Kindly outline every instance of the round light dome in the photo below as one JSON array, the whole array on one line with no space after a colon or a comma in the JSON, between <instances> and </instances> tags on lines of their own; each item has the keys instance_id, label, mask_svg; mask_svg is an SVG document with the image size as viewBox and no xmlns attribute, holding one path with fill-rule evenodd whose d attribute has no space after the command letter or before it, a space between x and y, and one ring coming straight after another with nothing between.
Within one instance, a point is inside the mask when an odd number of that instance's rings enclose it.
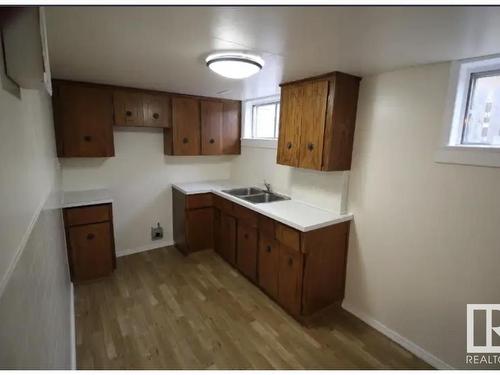
<instances>
[{"instance_id":1,"label":"round light dome","mask_svg":"<svg viewBox=\"0 0 500 375\"><path fill-rule=\"evenodd\" d=\"M216 73L222 76L233 79L244 79L260 71L264 65L264 61L259 56L241 53L220 53L211 55L206 58L207 66Z\"/></svg>"}]
</instances>

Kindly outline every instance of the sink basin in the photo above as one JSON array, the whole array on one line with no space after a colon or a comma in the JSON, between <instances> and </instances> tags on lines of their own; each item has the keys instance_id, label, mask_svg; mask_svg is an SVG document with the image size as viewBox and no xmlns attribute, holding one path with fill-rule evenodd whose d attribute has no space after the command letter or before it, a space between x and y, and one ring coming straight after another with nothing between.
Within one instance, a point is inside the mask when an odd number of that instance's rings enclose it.
<instances>
[{"instance_id":1,"label":"sink basin","mask_svg":"<svg viewBox=\"0 0 500 375\"><path fill-rule=\"evenodd\" d=\"M263 193L259 194L251 195L240 197L243 199L251 203L257 204L258 203L266 203L285 200L289 199L290 198L286 197L280 195L269 193Z\"/></svg>"},{"instance_id":2,"label":"sink basin","mask_svg":"<svg viewBox=\"0 0 500 375\"><path fill-rule=\"evenodd\" d=\"M222 191L231 195L239 197L244 196L250 195L259 194L263 193L263 190L253 187L250 187L246 188L239 188L228 190L224 190Z\"/></svg>"}]
</instances>

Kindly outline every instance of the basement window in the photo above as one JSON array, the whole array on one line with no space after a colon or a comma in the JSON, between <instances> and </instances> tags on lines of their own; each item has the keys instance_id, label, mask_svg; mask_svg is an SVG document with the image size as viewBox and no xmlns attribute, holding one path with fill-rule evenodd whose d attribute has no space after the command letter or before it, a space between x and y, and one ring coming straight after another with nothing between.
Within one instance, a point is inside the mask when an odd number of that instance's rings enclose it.
<instances>
[{"instance_id":1,"label":"basement window","mask_svg":"<svg viewBox=\"0 0 500 375\"><path fill-rule=\"evenodd\" d=\"M276 148L279 130L280 100L280 96L273 96L269 97L261 98L245 101L243 104L243 132L242 145L247 147L270 148Z\"/></svg>"},{"instance_id":2,"label":"basement window","mask_svg":"<svg viewBox=\"0 0 500 375\"><path fill-rule=\"evenodd\" d=\"M490 57L462 60L452 63L450 73L450 81L447 106L445 111L443 140L441 146L436 155L436 162L496 167L500 167L500 56L490 56Z\"/></svg>"}]
</instances>

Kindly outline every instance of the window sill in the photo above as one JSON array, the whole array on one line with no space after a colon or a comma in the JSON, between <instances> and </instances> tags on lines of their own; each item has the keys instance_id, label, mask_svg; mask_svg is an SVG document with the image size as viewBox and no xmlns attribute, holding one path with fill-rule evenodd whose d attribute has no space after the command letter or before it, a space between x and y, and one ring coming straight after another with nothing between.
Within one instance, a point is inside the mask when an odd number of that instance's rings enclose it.
<instances>
[{"instance_id":1,"label":"window sill","mask_svg":"<svg viewBox=\"0 0 500 375\"><path fill-rule=\"evenodd\" d=\"M276 149L278 140L276 139L257 139L243 138L245 139L241 139L241 146L246 147L261 148L272 149Z\"/></svg>"},{"instance_id":2,"label":"window sill","mask_svg":"<svg viewBox=\"0 0 500 375\"><path fill-rule=\"evenodd\" d=\"M472 166L495 167L500 167L500 147L472 146L445 146L438 150L435 155L435 161L438 163L459 164Z\"/></svg>"}]
</instances>

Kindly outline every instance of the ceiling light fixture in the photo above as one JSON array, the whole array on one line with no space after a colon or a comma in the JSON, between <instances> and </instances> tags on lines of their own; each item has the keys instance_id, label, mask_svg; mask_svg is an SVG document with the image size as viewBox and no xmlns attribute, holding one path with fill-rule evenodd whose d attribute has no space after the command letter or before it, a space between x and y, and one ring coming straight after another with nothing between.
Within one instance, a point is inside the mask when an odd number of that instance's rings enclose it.
<instances>
[{"instance_id":1,"label":"ceiling light fixture","mask_svg":"<svg viewBox=\"0 0 500 375\"><path fill-rule=\"evenodd\" d=\"M218 53L210 55L206 59L206 63L209 68L216 73L222 76L233 79L243 79L255 74L261 70L264 65L264 60L258 56L245 53L233 52L227 53Z\"/></svg>"}]
</instances>

